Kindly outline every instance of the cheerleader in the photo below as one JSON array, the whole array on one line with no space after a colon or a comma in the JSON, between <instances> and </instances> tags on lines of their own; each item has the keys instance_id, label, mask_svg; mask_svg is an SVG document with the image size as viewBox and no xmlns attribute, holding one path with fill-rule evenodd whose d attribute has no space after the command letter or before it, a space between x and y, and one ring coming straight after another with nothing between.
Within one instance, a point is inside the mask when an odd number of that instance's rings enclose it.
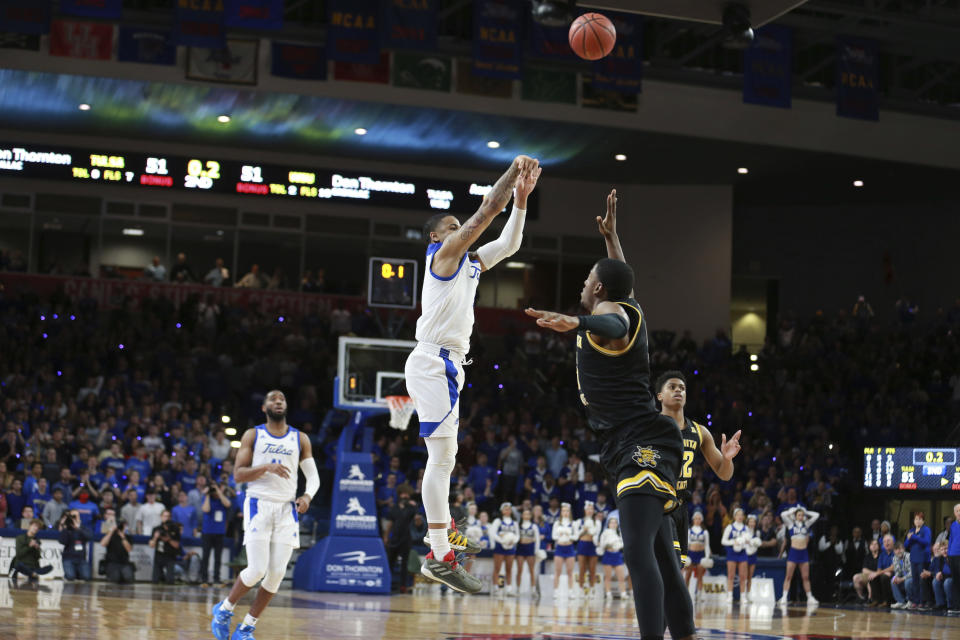
<instances>
[{"instance_id":1,"label":"cheerleader","mask_svg":"<svg viewBox=\"0 0 960 640\"><path fill-rule=\"evenodd\" d=\"M607 527L601 534L597 552L602 554L601 564L603 565L605 592L605 599L612 599L612 575L614 571L618 582L621 600L631 598L630 588L625 580L625 573L622 549L623 543L619 528L619 523L617 517L608 517Z\"/></svg>"},{"instance_id":2,"label":"cheerleader","mask_svg":"<svg viewBox=\"0 0 960 640\"><path fill-rule=\"evenodd\" d=\"M748 568L746 585L745 589L741 586L741 590L742 594L747 594L743 597L748 597L751 592L752 586L752 579L756 569L757 559L757 553L762 543L757 527L757 516L751 513L746 519L748 533L746 543L747 562ZM743 584L741 579L741 585Z\"/></svg>"},{"instance_id":3,"label":"cheerleader","mask_svg":"<svg viewBox=\"0 0 960 640\"><path fill-rule=\"evenodd\" d=\"M703 528L703 511L696 510L691 517L692 524L688 531L688 556L691 562L683 570L685 581L688 587L692 576L696 578L696 593L701 590L704 575L707 568L702 560L711 558L709 531Z\"/></svg>"},{"instance_id":4,"label":"cheerleader","mask_svg":"<svg viewBox=\"0 0 960 640\"><path fill-rule=\"evenodd\" d=\"M583 518L575 522L575 536L577 540L577 557L579 568L579 582L583 596L588 596L596 580L596 573L598 558L596 547L603 525L594 518L595 514L593 501L586 501L584 505L584 513ZM589 578L586 577L589 571Z\"/></svg>"},{"instance_id":5,"label":"cheerleader","mask_svg":"<svg viewBox=\"0 0 960 640\"><path fill-rule=\"evenodd\" d=\"M493 574L493 579L496 584L499 580L501 566L505 566L506 578L504 583L506 595L516 595L512 582L513 566L516 553L516 546L519 539L519 524L512 517L512 503L504 502L500 507L501 517L494 520L490 528L490 539L494 543L493 552L494 563Z\"/></svg>"},{"instance_id":6,"label":"cheerleader","mask_svg":"<svg viewBox=\"0 0 960 640\"><path fill-rule=\"evenodd\" d=\"M568 590L572 598L576 595L574 586L573 575L574 559L576 555L574 526L571 507L569 503L564 502L561 506L560 515L553 525L551 536L555 544L554 551L554 599L559 598L559 581L562 570L566 568Z\"/></svg>"},{"instance_id":7,"label":"cheerleader","mask_svg":"<svg viewBox=\"0 0 960 640\"><path fill-rule=\"evenodd\" d=\"M524 509L519 529L519 541L516 551L517 572L516 577L516 591L520 591L524 564L529 568L531 589L536 592L537 580L536 562L540 546L540 530L537 524L532 519L532 513L530 509Z\"/></svg>"},{"instance_id":8,"label":"cheerleader","mask_svg":"<svg viewBox=\"0 0 960 640\"><path fill-rule=\"evenodd\" d=\"M747 571L747 556L745 548L748 535L748 531L744 521L744 510L738 507L734 512L734 521L725 528L721 542L726 549L727 561L727 601L732 602L735 576L739 570L741 589L741 601L745 602L749 599L743 588L746 583Z\"/></svg>"},{"instance_id":9,"label":"cheerleader","mask_svg":"<svg viewBox=\"0 0 960 640\"><path fill-rule=\"evenodd\" d=\"M809 511L800 505L786 510L780 515L790 538L790 546L787 558L786 570L781 598L779 602L782 606L787 604L792 577L799 564L803 584L807 597L807 604L819 604L812 593L809 575L809 560L808 547L812 526L820 516L819 512Z\"/></svg>"}]
</instances>

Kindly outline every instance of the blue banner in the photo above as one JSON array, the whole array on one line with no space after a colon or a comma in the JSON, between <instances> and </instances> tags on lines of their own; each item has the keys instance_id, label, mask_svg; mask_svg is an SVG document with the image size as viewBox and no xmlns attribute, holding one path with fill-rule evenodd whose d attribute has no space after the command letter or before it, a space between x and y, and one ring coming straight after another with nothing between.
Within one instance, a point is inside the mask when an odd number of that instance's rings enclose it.
<instances>
[{"instance_id":1,"label":"blue banner","mask_svg":"<svg viewBox=\"0 0 960 640\"><path fill-rule=\"evenodd\" d=\"M412 49L430 51L435 50L437 45L438 15L438 0L394 0L386 3L384 11L384 42L386 47L398 49Z\"/></svg>"},{"instance_id":2,"label":"blue banner","mask_svg":"<svg viewBox=\"0 0 960 640\"><path fill-rule=\"evenodd\" d=\"M185 8L181 5L190 3L178 3L174 21L174 41L181 45L214 49L221 49L226 46L225 13L222 2L210 3L210 9L199 9Z\"/></svg>"},{"instance_id":3,"label":"blue banner","mask_svg":"<svg viewBox=\"0 0 960 640\"><path fill-rule=\"evenodd\" d=\"M779 25L767 25L756 32L755 39L744 52L743 69L743 101L747 103L785 108L790 108L792 103L792 42L793 32L791 28Z\"/></svg>"},{"instance_id":4,"label":"blue banner","mask_svg":"<svg viewBox=\"0 0 960 640\"><path fill-rule=\"evenodd\" d=\"M332 535L322 540L299 556L294 567L293 582L294 588L309 591L324 591L390 594L391 572L382 540L378 537L348 537Z\"/></svg>"},{"instance_id":5,"label":"blue banner","mask_svg":"<svg viewBox=\"0 0 960 640\"><path fill-rule=\"evenodd\" d=\"M335 487L333 493L330 535L355 536L378 536L379 532L374 491L372 453L343 453L337 459Z\"/></svg>"},{"instance_id":6,"label":"blue banner","mask_svg":"<svg viewBox=\"0 0 960 640\"><path fill-rule=\"evenodd\" d=\"M271 73L275 76L308 80L325 80L327 73L327 61L324 48L319 46L311 46L279 42L274 41L272 45L271 66Z\"/></svg>"},{"instance_id":7,"label":"blue banner","mask_svg":"<svg viewBox=\"0 0 960 640\"><path fill-rule=\"evenodd\" d=\"M122 0L60 0L59 7L61 13L70 15L113 20L122 18Z\"/></svg>"},{"instance_id":8,"label":"blue banner","mask_svg":"<svg viewBox=\"0 0 960 640\"><path fill-rule=\"evenodd\" d=\"M574 62L582 60L573 53L569 43L569 26L551 27L541 25L528 16L528 26L530 49L531 55L541 58Z\"/></svg>"},{"instance_id":9,"label":"blue banner","mask_svg":"<svg viewBox=\"0 0 960 640\"><path fill-rule=\"evenodd\" d=\"M44 34L49 33L51 20L51 0L0 0L0 32L7 32L27 34Z\"/></svg>"},{"instance_id":10,"label":"blue banner","mask_svg":"<svg viewBox=\"0 0 960 640\"><path fill-rule=\"evenodd\" d=\"M283 0L227 0L225 18L225 26L257 30L281 30L284 22L283 17L284 4Z\"/></svg>"},{"instance_id":11,"label":"blue banner","mask_svg":"<svg viewBox=\"0 0 960 640\"><path fill-rule=\"evenodd\" d=\"M609 55L593 63L593 76L592 84L595 89L618 91L625 93L639 93L641 89L641 81L643 68L642 45L642 19L640 15L615 12L604 12L613 23L616 30L616 44Z\"/></svg>"},{"instance_id":12,"label":"blue banner","mask_svg":"<svg viewBox=\"0 0 960 640\"><path fill-rule=\"evenodd\" d=\"M327 53L329 58L336 61L375 64L380 61L379 31L379 4L377 0L328 0Z\"/></svg>"},{"instance_id":13,"label":"blue banner","mask_svg":"<svg viewBox=\"0 0 960 640\"><path fill-rule=\"evenodd\" d=\"M171 32L167 30L135 27L121 26L119 35L118 52L118 61L163 65L176 65L176 46L173 41Z\"/></svg>"},{"instance_id":14,"label":"blue banner","mask_svg":"<svg viewBox=\"0 0 960 640\"><path fill-rule=\"evenodd\" d=\"M879 117L878 69L879 65L877 45L875 41L849 37L838 37L836 90L837 94L837 116L877 121Z\"/></svg>"},{"instance_id":15,"label":"blue banner","mask_svg":"<svg viewBox=\"0 0 960 640\"><path fill-rule=\"evenodd\" d=\"M517 0L474 0L473 74L502 78L519 79L522 74L522 34L524 5Z\"/></svg>"}]
</instances>

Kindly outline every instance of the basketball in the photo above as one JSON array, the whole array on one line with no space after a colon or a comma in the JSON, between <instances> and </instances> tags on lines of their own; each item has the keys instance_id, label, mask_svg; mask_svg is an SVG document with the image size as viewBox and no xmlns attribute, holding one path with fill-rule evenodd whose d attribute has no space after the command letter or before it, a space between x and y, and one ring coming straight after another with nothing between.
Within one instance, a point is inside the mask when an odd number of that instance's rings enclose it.
<instances>
[{"instance_id":1,"label":"basketball","mask_svg":"<svg viewBox=\"0 0 960 640\"><path fill-rule=\"evenodd\" d=\"M592 12L581 15L571 24L568 34L569 44L576 55L586 60L598 60L606 56L612 51L616 41L616 31L612 22L606 17L601 14Z\"/></svg>"}]
</instances>

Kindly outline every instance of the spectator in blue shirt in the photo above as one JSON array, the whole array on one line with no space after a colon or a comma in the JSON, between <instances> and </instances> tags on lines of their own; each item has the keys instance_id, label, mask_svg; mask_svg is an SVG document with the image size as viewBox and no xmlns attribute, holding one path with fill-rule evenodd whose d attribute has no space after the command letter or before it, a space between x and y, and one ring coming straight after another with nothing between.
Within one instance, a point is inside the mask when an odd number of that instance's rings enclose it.
<instances>
[{"instance_id":1,"label":"spectator in blue shirt","mask_svg":"<svg viewBox=\"0 0 960 640\"><path fill-rule=\"evenodd\" d=\"M111 444L108 455L101 460L101 469L113 468L118 475L122 475L126 470L126 463L121 453L120 444L114 441Z\"/></svg>"},{"instance_id":2,"label":"spectator in blue shirt","mask_svg":"<svg viewBox=\"0 0 960 640\"><path fill-rule=\"evenodd\" d=\"M8 524L15 528L19 527L23 509L29 503L22 490L23 483L19 478L15 478L12 482L10 491L6 493L7 511Z\"/></svg>"},{"instance_id":3,"label":"spectator in blue shirt","mask_svg":"<svg viewBox=\"0 0 960 640\"><path fill-rule=\"evenodd\" d=\"M203 505L202 544L203 552L201 568L201 581L204 586L209 586L209 562L211 551L214 555L214 563L213 582L219 582L221 575L221 559L226 528L228 510L231 506L230 496L232 492L229 488L217 483L210 483L209 487L205 488Z\"/></svg>"},{"instance_id":4,"label":"spectator in blue shirt","mask_svg":"<svg viewBox=\"0 0 960 640\"><path fill-rule=\"evenodd\" d=\"M135 448L135 455L127 460L124 466L128 476L132 470L138 471L141 478L145 479L149 477L151 472L151 467L150 463L147 459L147 455L146 448L141 444Z\"/></svg>"},{"instance_id":5,"label":"spectator in blue shirt","mask_svg":"<svg viewBox=\"0 0 960 640\"><path fill-rule=\"evenodd\" d=\"M73 493L73 484L70 472L68 468L62 468L59 475L59 480L52 485L51 489L60 488L64 491L64 496L71 496Z\"/></svg>"},{"instance_id":6,"label":"spectator in blue shirt","mask_svg":"<svg viewBox=\"0 0 960 640\"><path fill-rule=\"evenodd\" d=\"M180 473L178 480L181 486L181 491L191 492L193 489L198 488L197 473L197 464L196 460L192 458L188 458L185 464L184 471Z\"/></svg>"},{"instance_id":7,"label":"spectator in blue shirt","mask_svg":"<svg viewBox=\"0 0 960 640\"><path fill-rule=\"evenodd\" d=\"M52 499L52 494L48 491L46 478L41 477L37 482L31 497L31 502L33 506L35 514L39 517L43 514L46 503Z\"/></svg>"},{"instance_id":8,"label":"spectator in blue shirt","mask_svg":"<svg viewBox=\"0 0 960 640\"><path fill-rule=\"evenodd\" d=\"M396 499L398 498L396 489L397 485L396 476L392 473L388 473L386 477L386 485L378 488L376 491L376 498L379 510L386 510L398 504Z\"/></svg>"},{"instance_id":9,"label":"spectator in blue shirt","mask_svg":"<svg viewBox=\"0 0 960 640\"><path fill-rule=\"evenodd\" d=\"M99 515L99 509L96 504L89 500L90 494L85 491L81 491L75 500L69 503L68 509L75 510L79 513L82 526L88 529L92 529L94 521Z\"/></svg>"},{"instance_id":10,"label":"spectator in blue shirt","mask_svg":"<svg viewBox=\"0 0 960 640\"><path fill-rule=\"evenodd\" d=\"M31 497L40 479L44 479L42 474L43 466L40 462L36 462L31 465L31 474L26 476L23 482L23 492L27 497Z\"/></svg>"},{"instance_id":11,"label":"spectator in blue shirt","mask_svg":"<svg viewBox=\"0 0 960 640\"><path fill-rule=\"evenodd\" d=\"M485 453L480 452L477 456L477 463L470 471L468 476L470 485L478 496L483 494L486 489L488 480L495 479L495 470L487 464L488 457Z\"/></svg>"},{"instance_id":12,"label":"spectator in blue shirt","mask_svg":"<svg viewBox=\"0 0 960 640\"><path fill-rule=\"evenodd\" d=\"M145 498L145 491L146 489L141 480L141 477L138 470L133 469L128 474L126 483L123 488L123 493L127 493L131 490L135 490L138 496L138 500L142 503Z\"/></svg>"},{"instance_id":13,"label":"spectator in blue shirt","mask_svg":"<svg viewBox=\"0 0 960 640\"><path fill-rule=\"evenodd\" d=\"M909 559L912 579L909 586L908 595L912 608L918 608L921 603L921 572L929 566L931 555L931 532L924 522L924 513L918 511L914 518L914 528L908 531L904 543L904 547L909 553Z\"/></svg>"},{"instance_id":14,"label":"spectator in blue shirt","mask_svg":"<svg viewBox=\"0 0 960 640\"><path fill-rule=\"evenodd\" d=\"M393 474L395 477L395 486L398 486L406 481L406 476L400 468L400 459L397 455L390 458L390 465L385 475Z\"/></svg>"},{"instance_id":15,"label":"spectator in blue shirt","mask_svg":"<svg viewBox=\"0 0 960 640\"><path fill-rule=\"evenodd\" d=\"M954 506L953 513L954 511L955 521L951 523L949 531L947 556L951 574L953 578L952 590L953 596L952 601L955 608L950 610L950 613L960 613L960 609L955 609L960 606L960 502Z\"/></svg>"},{"instance_id":16,"label":"spectator in blue shirt","mask_svg":"<svg viewBox=\"0 0 960 640\"><path fill-rule=\"evenodd\" d=\"M178 496L178 505L172 509L172 519L177 522L183 525L183 535L187 537L195 537L199 528L197 511L193 506L189 504L188 495L181 491Z\"/></svg>"},{"instance_id":17,"label":"spectator in blue shirt","mask_svg":"<svg viewBox=\"0 0 960 640\"><path fill-rule=\"evenodd\" d=\"M544 451L549 469L556 479L559 477L563 468L566 464L568 459L567 451L562 446L559 436L554 436L551 441L551 445Z\"/></svg>"}]
</instances>

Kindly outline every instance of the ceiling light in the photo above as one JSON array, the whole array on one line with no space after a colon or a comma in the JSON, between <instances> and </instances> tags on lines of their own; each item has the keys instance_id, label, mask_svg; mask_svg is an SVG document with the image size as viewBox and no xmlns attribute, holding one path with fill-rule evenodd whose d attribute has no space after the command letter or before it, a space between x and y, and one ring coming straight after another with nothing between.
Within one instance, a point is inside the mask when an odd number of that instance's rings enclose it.
<instances>
[{"instance_id":1,"label":"ceiling light","mask_svg":"<svg viewBox=\"0 0 960 640\"><path fill-rule=\"evenodd\" d=\"M224 431L225 435L228 436L235 436L237 432L237 429L233 427L227 427Z\"/></svg>"},{"instance_id":2,"label":"ceiling light","mask_svg":"<svg viewBox=\"0 0 960 640\"><path fill-rule=\"evenodd\" d=\"M759 370L759 366L757 364L753 364L749 367L752 372L756 372Z\"/></svg>"},{"instance_id":3,"label":"ceiling light","mask_svg":"<svg viewBox=\"0 0 960 640\"><path fill-rule=\"evenodd\" d=\"M230 444L231 447L234 448L239 449L241 446L241 441L239 440L232 440Z\"/></svg>"},{"instance_id":4,"label":"ceiling light","mask_svg":"<svg viewBox=\"0 0 960 640\"><path fill-rule=\"evenodd\" d=\"M144 236L144 230L139 228L123 228L122 234L128 236Z\"/></svg>"},{"instance_id":5,"label":"ceiling light","mask_svg":"<svg viewBox=\"0 0 960 640\"><path fill-rule=\"evenodd\" d=\"M366 135L368 131L365 128L359 127L354 130L354 134L361 136Z\"/></svg>"},{"instance_id":6,"label":"ceiling light","mask_svg":"<svg viewBox=\"0 0 960 640\"><path fill-rule=\"evenodd\" d=\"M615 160L620 161L625 161L628 157L624 154L616 154L615 156Z\"/></svg>"},{"instance_id":7,"label":"ceiling light","mask_svg":"<svg viewBox=\"0 0 960 640\"><path fill-rule=\"evenodd\" d=\"M857 180L853 181L853 186L856 187L862 187L864 186L864 182L861 180Z\"/></svg>"},{"instance_id":8,"label":"ceiling light","mask_svg":"<svg viewBox=\"0 0 960 640\"><path fill-rule=\"evenodd\" d=\"M221 123L229 123L231 119L230 116L226 115L221 115L216 119Z\"/></svg>"},{"instance_id":9,"label":"ceiling light","mask_svg":"<svg viewBox=\"0 0 960 640\"><path fill-rule=\"evenodd\" d=\"M83 104L78 105L78 109L82 111L88 111L92 108L91 107L90 105L86 103L81 103Z\"/></svg>"},{"instance_id":10,"label":"ceiling light","mask_svg":"<svg viewBox=\"0 0 960 640\"><path fill-rule=\"evenodd\" d=\"M228 424L232 421L231 420L230 416L226 415L222 415L221 418L221 422L224 424Z\"/></svg>"},{"instance_id":11,"label":"ceiling light","mask_svg":"<svg viewBox=\"0 0 960 640\"><path fill-rule=\"evenodd\" d=\"M748 168L744 167L739 167L737 170L738 173L742 175L748 174L749 172Z\"/></svg>"},{"instance_id":12,"label":"ceiling light","mask_svg":"<svg viewBox=\"0 0 960 640\"><path fill-rule=\"evenodd\" d=\"M524 262L508 261L505 265L506 268L511 269L524 269L531 265Z\"/></svg>"},{"instance_id":13,"label":"ceiling light","mask_svg":"<svg viewBox=\"0 0 960 640\"><path fill-rule=\"evenodd\" d=\"M492 140L487 142L487 146L492 149L496 149L500 147L500 143L498 141Z\"/></svg>"},{"instance_id":14,"label":"ceiling light","mask_svg":"<svg viewBox=\"0 0 960 640\"><path fill-rule=\"evenodd\" d=\"M756 362L758 359L758 355L756 354L751 354L750 356L750 360L754 362Z\"/></svg>"}]
</instances>

